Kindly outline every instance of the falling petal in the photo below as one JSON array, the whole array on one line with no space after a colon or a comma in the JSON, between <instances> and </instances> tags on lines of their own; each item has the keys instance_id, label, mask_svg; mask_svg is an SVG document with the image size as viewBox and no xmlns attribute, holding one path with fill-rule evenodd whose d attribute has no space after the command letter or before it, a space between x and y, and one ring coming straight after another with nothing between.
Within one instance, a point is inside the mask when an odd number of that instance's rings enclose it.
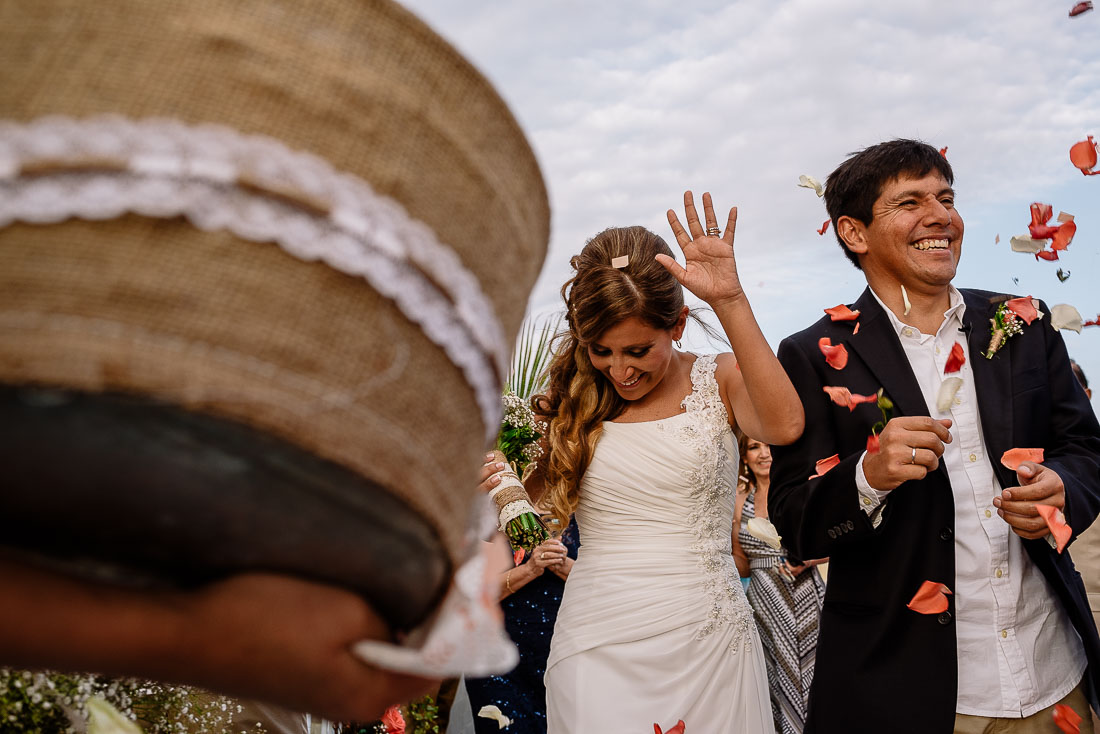
<instances>
[{"instance_id":1,"label":"falling petal","mask_svg":"<svg viewBox=\"0 0 1100 734\"><path fill-rule=\"evenodd\" d=\"M838 370L842 370L846 366L848 359L848 354L845 346L841 344L835 346L831 345L831 338L824 337L819 340L819 347L825 358L828 365Z\"/></svg>"},{"instance_id":2,"label":"falling petal","mask_svg":"<svg viewBox=\"0 0 1100 734\"><path fill-rule=\"evenodd\" d=\"M1055 261L1059 259L1058 252L1054 250L1049 251L1045 250L1040 252L1035 253L1036 260L1041 259L1048 261Z\"/></svg>"},{"instance_id":3,"label":"falling petal","mask_svg":"<svg viewBox=\"0 0 1100 734\"><path fill-rule=\"evenodd\" d=\"M1083 322L1082 327L1096 326L1100 326L1100 314L1095 318L1095 319Z\"/></svg>"},{"instance_id":4,"label":"falling petal","mask_svg":"<svg viewBox=\"0 0 1100 734\"><path fill-rule=\"evenodd\" d=\"M999 232L995 237L995 244L999 244L1000 240Z\"/></svg>"},{"instance_id":5,"label":"falling petal","mask_svg":"<svg viewBox=\"0 0 1100 734\"><path fill-rule=\"evenodd\" d=\"M1026 235L1019 235L1011 237L1010 244L1011 250L1015 252L1030 253L1037 253L1045 249L1047 243L1047 239L1034 239Z\"/></svg>"},{"instance_id":6,"label":"falling petal","mask_svg":"<svg viewBox=\"0 0 1100 734\"><path fill-rule=\"evenodd\" d=\"M666 732L663 732L658 724L654 723L654 728L655 734L685 734L685 724L683 720L679 720L676 725Z\"/></svg>"},{"instance_id":7,"label":"falling petal","mask_svg":"<svg viewBox=\"0 0 1100 734\"><path fill-rule=\"evenodd\" d=\"M1028 326L1037 318L1042 318L1042 313L1038 311L1036 300L1029 296L1025 298L1014 298L1006 302L1006 308L1010 310L1023 320Z\"/></svg>"},{"instance_id":8,"label":"falling petal","mask_svg":"<svg viewBox=\"0 0 1100 734\"><path fill-rule=\"evenodd\" d=\"M495 705L486 705L481 708L478 713L478 717L495 720L498 724L498 729L503 729L509 726L513 723L511 719L504 715L502 711Z\"/></svg>"},{"instance_id":9,"label":"falling petal","mask_svg":"<svg viewBox=\"0 0 1100 734\"><path fill-rule=\"evenodd\" d=\"M1090 170L1096 167L1098 158L1097 147L1093 140L1093 136L1089 135L1085 141L1080 141L1072 146L1070 150L1070 156L1071 162L1075 167L1079 168L1084 175L1095 175L1100 174L1100 171L1096 171Z\"/></svg>"},{"instance_id":10,"label":"falling petal","mask_svg":"<svg viewBox=\"0 0 1100 734\"><path fill-rule=\"evenodd\" d=\"M1012 471L1017 471L1021 463L1025 461L1041 464L1044 460L1044 448L1014 448L1005 451L1001 458L1001 464Z\"/></svg>"},{"instance_id":11,"label":"falling petal","mask_svg":"<svg viewBox=\"0 0 1100 734\"><path fill-rule=\"evenodd\" d=\"M1076 3L1069 12L1069 17L1075 17L1093 9L1093 4L1091 0L1084 0L1084 1Z\"/></svg>"},{"instance_id":12,"label":"falling petal","mask_svg":"<svg viewBox=\"0 0 1100 734\"><path fill-rule=\"evenodd\" d=\"M519 566L523 561L525 557L526 552L524 548L520 547L514 551L513 557L514 565Z\"/></svg>"},{"instance_id":13,"label":"falling petal","mask_svg":"<svg viewBox=\"0 0 1100 734\"><path fill-rule=\"evenodd\" d=\"M1054 722L1064 734L1080 734L1080 725L1082 718L1077 712L1068 705L1059 703L1054 705L1052 714Z\"/></svg>"},{"instance_id":14,"label":"falling petal","mask_svg":"<svg viewBox=\"0 0 1100 734\"><path fill-rule=\"evenodd\" d=\"M860 404L877 402L878 398L877 394L866 395L852 394L848 388L839 386L823 386L823 391L828 394L832 402L840 406L848 407L851 412Z\"/></svg>"},{"instance_id":15,"label":"falling petal","mask_svg":"<svg viewBox=\"0 0 1100 734\"><path fill-rule=\"evenodd\" d=\"M868 454L877 454L880 449L880 440L878 435L873 433L868 437L867 441L866 450Z\"/></svg>"},{"instance_id":16,"label":"falling petal","mask_svg":"<svg viewBox=\"0 0 1100 734\"><path fill-rule=\"evenodd\" d=\"M947 157L947 153L948 149L947 145L939 150L940 155L944 157L946 159Z\"/></svg>"},{"instance_id":17,"label":"falling petal","mask_svg":"<svg viewBox=\"0 0 1100 734\"><path fill-rule=\"evenodd\" d=\"M947 611L949 604L947 595L953 594L945 584L926 580L922 584L907 606L910 610L923 614L937 614Z\"/></svg>"},{"instance_id":18,"label":"falling petal","mask_svg":"<svg viewBox=\"0 0 1100 734\"><path fill-rule=\"evenodd\" d=\"M1080 333L1083 326L1082 316L1076 308L1068 304L1059 304L1051 307L1051 325L1056 330L1068 329Z\"/></svg>"},{"instance_id":19,"label":"falling petal","mask_svg":"<svg viewBox=\"0 0 1100 734\"><path fill-rule=\"evenodd\" d=\"M945 365L944 374L948 374L958 372L966 362L966 356L963 348L957 341L953 345Z\"/></svg>"},{"instance_id":20,"label":"falling petal","mask_svg":"<svg viewBox=\"0 0 1100 734\"><path fill-rule=\"evenodd\" d=\"M1063 212L1060 211L1057 217L1057 221L1061 223L1065 223L1070 221L1074 221L1074 215Z\"/></svg>"},{"instance_id":21,"label":"falling petal","mask_svg":"<svg viewBox=\"0 0 1100 734\"><path fill-rule=\"evenodd\" d=\"M860 311L852 311L847 305L842 304L829 308L824 309L824 313L829 314L831 321L850 321L858 319Z\"/></svg>"},{"instance_id":22,"label":"falling petal","mask_svg":"<svg viewBox=\"0 0 1100 734\"><path fill-rule=\"evenodd\" d=\"M905 286L901 286L901 301L905 306L905 311L901 314L904 316L908 316L909 312L913 310L913 304L909 302L909 293L905 290Z\"/></svg>"},{"instance_id":23,"label":"falling petal","mask_svg":"<svg viewBox=\"0 0 1100 734\"><path fill-rule=\"evenodd\" d=\"M758 517L754 517L749 520L746 525L746 530L754 537L776 550L782 549L781 541L782 539L773 524L766 518Z\"/></svg>"},{"instance_id":24,"label":"falling petal","mask_svg":"<svg viewBox=\"0 0 1100 734\"><path fill-rule=\"evenodd\" d=\"M1055 251L1066 249L1072 241L1076 232L1076 223L1071 219L1058 227L1051 239L1051 248Z\"/></svg>"},{"instance_id":25,"label":"falling petal","mask_svg":"<svg viewBox=\"0 0 1100 734\"><path fill-rule=\"evenodd\" d=\"M936 406L939 412L943 413L949 411L956 394L963 383L962 378L956 377L950 377L943 380L937 394L936 402Z\"/></svg>"},{"instance_id":26,"label":"falling petal","mask_svg":"<svg viewBox=\"0 0 1100 734\"><path fill-rule=\"evenodd\" d=\"M1062 552L1072 536L1072 529L1065 521L1064 514L1057 508L1050 505L1037 504L1036 509L1047 525L1056 542L1056 550L1060 553Z\"/></svg>"},{"instance_id":27,"label":"falling petal","mask_svg":"<svg viewBox=\"0 0 1100 734\"><path fill-rule=\"evenodd\" d=\"M811 479L821 477L841 462L840 461L838 453L831 456L816 462L815 467L816 473L808 478Z\"/></svg>"},{"instance_id":28,"label":"falling petal","mask_svg":"<svg viewBox=\"0 0 1100 734\"><path fill-rule=\"evenodd\" d=\"M1059 268L1056 274L1060 282L1065 282L1071 276L1071 271L1065 270Z\"/></svg>"},{"instance_id":29,"label":"falling petal","mask_svg":"<svg viewBox=\"0 0 1100 734\"><path fill-rule=\"evenodd\" d=\"M823 222L820 228L816 230L818 234L823 236L828 229L832 220L828 219Z\"/></svg>"},{"instance_id":30,"label":"falling petal","mask_svg":"<svg viewBox=\"0 0 1100 734\"><path fill-rule=\"evenodd\" d=\"M1043 225L1050 220L1053 215L1053 205L1035 202L1030 205L1031 219L1031 226L1039 226Z\"/></svg>"},{"instance_id":31,"label":"falling petal","mask_svg":"<svg viewBox=\"0 0 1100 734\"><path fill-rule=\"evenodd\" d=\"M859 321L858 323L857 321L853 330L853 335L855 335L859 333L860 325Z\"/></svg>"},{"instance_id":32,"label":"falling petal","mask_svg":"<svg viewBox=\"0 0 1100 734\"><path fill-rule=\"evenodd\" d=\"M798 186L814 190L818 197L822 197L824 193L824 187L815 177L805 174L799 175L799 182Z\"/></svg>"}]
</instances>

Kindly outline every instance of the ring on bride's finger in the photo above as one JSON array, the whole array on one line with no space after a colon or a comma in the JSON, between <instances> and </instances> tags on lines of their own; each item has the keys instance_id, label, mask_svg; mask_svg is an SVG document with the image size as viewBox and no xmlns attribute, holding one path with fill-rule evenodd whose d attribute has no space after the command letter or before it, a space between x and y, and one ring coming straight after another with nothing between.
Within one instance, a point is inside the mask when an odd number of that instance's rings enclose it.
<instances>
[{"instance_id":1,"label":"ring on bride's finger","mask_svg":"<svg viewBox=\"0 0 1100 734\"><path fill-rule=\"evenodd\" d=\"M706 232L707 236L717 237L721 236L721 230L716 226L711 227L707 227Z\"/></svg>"}]
</instances>

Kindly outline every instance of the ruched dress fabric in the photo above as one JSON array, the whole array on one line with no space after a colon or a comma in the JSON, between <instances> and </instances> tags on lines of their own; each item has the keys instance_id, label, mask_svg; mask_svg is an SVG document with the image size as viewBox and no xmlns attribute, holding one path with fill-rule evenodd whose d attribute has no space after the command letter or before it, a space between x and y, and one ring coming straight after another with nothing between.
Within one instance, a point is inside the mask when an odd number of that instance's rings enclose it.
<instances>
[{"instance_id":1,"label":"ruched dress fabric","mask_svg":"<svg viewBox=\"0 0 1100 734\"><path fill-rule=\"evenodd\" d=\"M814 674L819 621L825 593L825 584L816 566L805 570L792 582L780 575L779 570L785 560L785 550L776 550L748 533L747 522L755 516L755 490L751 490L743 506L738 538L743 550L750 561L751 579L747 594L765 650L775 727L779 734L802 734L808 709L809 691Z\"/></svg>"},{"instance_id":2,"label":"ruched dress fabric","mask_svg":"<svg viewBox=\"0 0 1100 734\"><path fill-rule=\"evenodd\" d=\"M682 718L689 733L704 734L773 732L766 667L758 634L732 558L730 528L732 523L737 450L714 376L714 356L697 357L691 371L693 391L682 403L687 412L666 419L642 423L605 423L592 460L583 478L576 518L584 542L565 588L546 666L548 734L635 734L652 730L655 722L665 731Z\"/></svg>"}]
</instances>

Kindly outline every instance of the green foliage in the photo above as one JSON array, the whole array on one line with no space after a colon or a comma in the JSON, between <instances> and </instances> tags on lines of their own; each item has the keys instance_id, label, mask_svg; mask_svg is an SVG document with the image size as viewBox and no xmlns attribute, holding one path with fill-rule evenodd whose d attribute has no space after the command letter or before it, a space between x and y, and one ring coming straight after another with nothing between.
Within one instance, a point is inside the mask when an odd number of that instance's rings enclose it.
<instances>
[{"instance_id":1,"label":"green foliage","mask_svg":"<svg viewBox=\"0 0 1100 734\"><path fill-rule=\"evenodd\" d=\"M525 323L520 333L507 382L507 390L526 400L545 389L547 382L547 369L551 355L550 346L559 321L547 319L539 327L535 321L529 320Z\"/></svg>"},{"instance_id":2,"label":"green foliage","mask_svg":"<svg viewBox=\"0 0 1100 734\"><path fill-rule=\"evenodd\" d=\"M405 708L406 734L437 734L441 732L439 720L439 709L433 696L427 695L422 698L409 703Z\"/></svg>"}]
</instances>

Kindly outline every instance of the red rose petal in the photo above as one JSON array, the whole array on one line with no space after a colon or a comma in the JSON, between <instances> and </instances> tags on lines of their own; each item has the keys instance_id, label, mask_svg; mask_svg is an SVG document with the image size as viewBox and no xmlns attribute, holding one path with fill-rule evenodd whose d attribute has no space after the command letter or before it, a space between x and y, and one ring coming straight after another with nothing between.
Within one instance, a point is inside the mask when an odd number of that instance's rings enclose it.
<instances>
[{"instance_id":1,"label":"red rose petal","mask_svg":"<svg viewBox=\"0 0 1100 734\"><path fill-rule=\"evenodd\" d=\"M655 734L685 734L685 724L683 720L679 720L675 726L666 732L663 732L658 724L654 723L654 728Z\"/></svg>"},{"instance_id":2,"label":"red rose petal","mask_svg":"<svg viewBox=\"0 0 1100 734\"><path fill-rule=\"evenodd\" d=\"M938 614L946 611L949 606L947 595L953 594L945 584L925 580L917 592L907 605L910 610L923 614Z\"/></svg>"},{"instance_id":3,"label":"red rose petal","mask_svg":"<svg viewBox=\"0 0 1100 734\"><path fill-rule=\"evenodd\" d=\"M1052 237L1051 246L1052 250L1056 251L1066 249L1072 241L1076 232L1076 224L1072 219L1060 225Z\"/></svg>"},{"instance_id":4,"label":"red rose petal","mask_svg":"<svg viewBox=\"0 0 1100 734\"><path fill-rule=\"evenodd\" d=\"M1093 9L1093 4L1091 0L1084 0L1074 5L1069 12L1069 17L1074 17Z\"/></svg>"},{"instance_id":5,"label":"red rose petal","mask_svg":"<svg viewBox=\"0 0 1100 734\"><path fill-rule=\"evenodd\" d=\"M1092 326L1100 326L1100 314L1098 314L1097 318L1089 321L1084 321L1082 324L1083 327Z\"/></svg>"},{"instance_id":6,"label":"red rose petal","mask_svg":"<svg viewBox=\"0 0 1100 734\"><path fill-rule=\"evenodd\" d=\"M1002 465L1013 471L1017 471L1021 462L1028 461L1041 464L1044 460L1044 448L1014 448L1004 452L1001 458Z\"/></svg>"},{"instance_id":7,"label":"red rose petal","mask_svg":"<svg viewBox=\"0 0 1100 734\"><path fill-rule=\"evenodd\" d=\"M841 462L837 453L831 456L816 462L815 467L816 473L808 478L811 479L821 477Z\"/></svg>"},{"instance_id":8,"label":"red rose petal","mask_svg":"<svg viewBox=\"0 0 1100 734\"><path fill-rule=\"evenodd\" d=\"M857 322L853 330L853 335L855 335L859 333L860 326L860 322Z\"/></svg>"},{"instance_id":9,"label":"red rose petal","mask_svg":"<svg viewBox=\"0 0 1100 734\"><path fill-rule=\"evenodd\" d=\"M1029 326L1033 320L1039 317L1039 313L1031 296L1012 299L1006 302L1006 308L1010 310L1023 320Z\"/></svg>"},{"instance_id":10,"label":"red rose petal","mask_svg":"<svg viewBox=\"0 0 1100 734\"><path fill-rule=\"evenodd\" d=\"M952 348L945 365L944 374L948 374L958 372L966 362L966 357L965 352L959 343L955 342Z\"/></svg>"},{"instance_id":11,"label":"red rose petal","mask_svg":"<svg viewBox=\"0 0 1100 734\"><path fill-rule=\"evenodd\" d=\"M526 553L524 548L520 548L515 550L513 556L514 565L516 566L520 565L523 561L525 557Z\"/></svg>"},{"instance_id":12,"label":"red rose petal","mask_svg":"<svg viewBox=\"0 0 1100 734\"><path fill-rule=\"evenodd\" d=\"M858 319L860 312L851 310L847 305L840 304L831 308L824 309L824 312L829 315L832 321L852 321Z\"/></svg>"},{"instance_id":13,"label":"red rose petal","mask_svg":"<svg viewBox=\"0 0 1100 734\"><path fill-rule=\"evenodd\" d=\"M816 230L819 235L824 235L828 229L832 219L825 220L820 228Z\"/></svg>"},{"instance_id":14,"label":"red rose petal","mask_svg":"<svg viewBox=\"0 0 1100 734\"><path fill-rule=\"evenodd\" d=\"M825 358L828 365L838 370L842 370L846 366L848 359L848 352L843 344L832 346L830 337L822 337L819 341L819 347Z\"/></svg>"},{"instance_id":15,"label":"red rose petal","mask_svg":"<svg viewBox=\"0 0 1100 734\"><path fill-rule=\"evenodd\" d=\"M880 440L878 434L872 434L868 437L866 449L868 454L877 454L880 449Z\"/></svg>"},{"instance_id":16,"label":"red rose petal","mask_svg":"<svg viewBox=\"0 0 1100 734\"><path fill-rule=\"evenodd\" d=\"M1070 150L1070 159L1072 164L1081 170L1084 175L1097 175L1100 171L1090 171L1097 166L1098 158L1097 147L1091 135L1086 140L1075 143Z\"/></svg>"},{"instance_id":17,"label":"red rose petal","mask_svg":"<svg viewBox=\"0 0 1100 734\"><path fill-rule=\"evenodd\" d=\"M1055 261L1059 259L1057 251L1051 250L1043 250L1034 254L1037 260L1041 258L1042 259L1048 261Z\"/></svg>"},{"instance_id":18,"label":"red rose petal","mask_svg":"<svg viewBox=\"0 0 1100 734\"><path fill-rule=\"evenodd\" d=\"M1056 541L1056 548L1059 554L1062 552L1072 536L1072 529L1065 521L1064 514L1058 508L1048 505L1037 504L1035 508L1046 523Z\"/></svg>"},{"instance_id":19,"label":"red rose petal","mask_svg":"<svg viewBox=\"0 0 1100 734\"><path fill-rule=\"evenodd\" d=\"M1076 711L1069 706L1064 704L1054 704L1053 717L1054 722L1064 734L1080 734L1080 724L1083 718Z\"/></svg>"},{"instance_id":20,"label":"red rose petal","mask_svg":"<svg viewBox=\"0 0 1100 734\"><path fill-rule=\"evenodd\" d=\"M848 388L839 386L823 386L823 391L827 394L834 403L840 406L848 407L850 411L854 411L855 407L860 404L877 402L878 398L878 394L865 395L853 394Z\"/></svg>"},{"instance_id":21,"label":"red rose petal","mask_svg":"<svg viewBox=\"0 0 1100 734\"><path fill-rule=\"evenodd\" d=\"M1031 221L1029 228L1044 225L1053 217L1053 205L1035 202L1030 205ZM1032 237L1038 239L1042 239L1033 234Z\"/></svg>"},{"instance_id":22,"label":"red rose petal","mask_svg":"<svg viewBox=\"0 0 1100 734\"><path fill-rule=\"evenodd\" d=\"M946 160L947 156L947 153L948 147L946 146L938 150L940 154L940 155L944 157Z\"/></svg>"}]
</instances>

